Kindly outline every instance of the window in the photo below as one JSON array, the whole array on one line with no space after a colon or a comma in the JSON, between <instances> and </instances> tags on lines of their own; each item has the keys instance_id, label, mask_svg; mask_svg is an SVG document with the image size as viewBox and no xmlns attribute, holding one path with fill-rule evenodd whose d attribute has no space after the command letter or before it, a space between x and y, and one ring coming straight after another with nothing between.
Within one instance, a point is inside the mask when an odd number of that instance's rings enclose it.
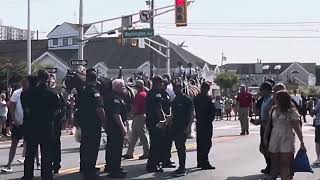
<instances>
[{"instance_id":1,"label":"window","mask_svg":"<svg viewBox=\"0 0 320 180\"><path fill-rule=\"evenodd\" d=\"M63 38L63 46L68 46L68 38Z\"/></svg>"},{"instance_id":2,"label":"window","mask_svg":"<svg viewBox=\"0 0 320 180\"><path fill-rule=\"evenodd\" d=\"M52 40L53 44L53 46L58 46L58 39L56 38Z\"/></svg>"},{"instance_id":3,"label":"window","mask_svg":"<svg viewBox=\"0 0 320 180\"><path fill-rule=\"evenodd\" d=\"M78 45L78 38L72 38L72 45Z\"/></svg>"}]
</instances>

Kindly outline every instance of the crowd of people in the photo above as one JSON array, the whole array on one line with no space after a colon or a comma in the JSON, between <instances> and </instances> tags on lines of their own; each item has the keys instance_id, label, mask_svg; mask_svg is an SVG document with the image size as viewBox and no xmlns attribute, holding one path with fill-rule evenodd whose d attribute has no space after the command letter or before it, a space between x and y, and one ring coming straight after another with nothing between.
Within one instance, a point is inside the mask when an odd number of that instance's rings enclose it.
<instances>
[{"instance_id":1,"label":"crowd of people","mask_svg":"<svg viewBox=\"0 0 320 180\"><path fill-rule=\"evenodd\" d=\"M24 175L21 179L28 180L33 179L34 164L36 161L37 169L41 169L41 178L47 180L53 179L53 174L59 173L61 166L61 145L60 138L62 129L72 132L73 125L81 128L80 149L80 171L85 180L92 180L98 178L96 165L100 145L102 129L106 131L107 137L104 171L112 178L124 178L128 174L121 166L121 159L133 159L136 145L139 139L143 149L143 155L139 156L140 160L147 159L146 172L164 172L163 168L176 168L175 163L171 161L171 149L174 141L179 160L178 168L172 172L174 176L187 176L186 163L186 141L191 130L191 126L195 121L196 127L197 157L197 168L204 170L216 169L211 164L208 156L212 146L213 126L213 120L222 120L226 114L226 120L231 120L233 109L234 115L238 114L241 128L240 135L249 135L249 122L260 127L260 144L259 149L266 161L266 168L261 170L262 173L267 174L274 179L279 175L285 180L293 179L292 164L295 150L294 141L296 132L300 142L300 150L306 151L301 128L307 109L314 118L317 159L313 164L320 164L320 103L314 98L308 99L294 91L292 97L283 84L276 84L271 80L267 80L261 84L259 98L255 98L242 84L235 98L217 96L213 97L209 95L210 84L204 81L200 86L200 93L192 98L184 93L185 81L179 80L171 83L170 76L156 76L152 78L152 86L150 90L145 87L144 81L138 79L133 83L137 91L132 102L128 102L126 98L127 90L125 82L121 79L105 82L105 86L98 88L98 78L95 69L87 69L86 73L85 84L66 99L57 89L54 76L41 69L36 76L31 75L24 78L21 84L21 88L14 91L7 102L5 93L0 94L0 126L2 127L7 121L9 113L12 124L11 133L12 142L7 165L3 168L1 172L12 172L11 165L14 158L19 141L24 139ZM129 135L129 146L126 153L122 154L124 141ZM132 130L129 134L126 125L129 118L132 119ZM253 113L259 118L249 120ZM41 162L38 160L41 153ZM310 105L312 100L314 105Z\"/></svg>"}]
</instances>

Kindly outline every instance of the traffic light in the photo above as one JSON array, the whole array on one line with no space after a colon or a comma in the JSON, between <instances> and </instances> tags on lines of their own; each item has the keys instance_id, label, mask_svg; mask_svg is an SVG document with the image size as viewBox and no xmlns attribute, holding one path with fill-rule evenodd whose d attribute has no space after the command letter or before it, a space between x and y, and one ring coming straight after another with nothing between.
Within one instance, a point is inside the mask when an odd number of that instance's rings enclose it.
<instances>
[{"instance_id":1,"label":"traffic light","mask_svg":"<svg viewBox=\"0 0 320 180\"><path fill-rule=\"evenodd\" d=\"M188 4L187 0L175 0L175 16L176 26L179 27L183 26L187 26L187 8Z\"/></svg>"}]
</instances>

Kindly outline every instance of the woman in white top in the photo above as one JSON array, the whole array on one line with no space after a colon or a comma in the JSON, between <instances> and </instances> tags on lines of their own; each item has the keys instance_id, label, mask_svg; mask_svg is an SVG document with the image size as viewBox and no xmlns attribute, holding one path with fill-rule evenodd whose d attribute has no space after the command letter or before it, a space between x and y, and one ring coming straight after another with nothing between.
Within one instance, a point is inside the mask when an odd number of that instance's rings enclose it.
<instances>
[{"instance_id":1,"label":"woman in white top","mask_svg":"<svg viewBox=\"0 0 320 180\"><path fill-rule=\"evenodd\" d=\"M266 142L264 142L265 146L268 147L268 150L271 154L272 169L271 176L276 177L280 172L280 176L282 180L290 180L293 178L292 165L294 157L295 147L295 136L294 132L296 133L300 141L300 149L305 150L302 133L300 126L300 116L296 108L292 107L291 98L289 94L286 90L282 90L277 92L275 96L275 101L276 105L272 109L270 113L270 119L267 125L265 134L264 134ZM270 138L269 142L266 141Z\"/></svg>"},{"instance_id":2,"label":"woman in white top","mask_svg":"<svg viewBox=\"0 0 320 180\"><path fill-rule=\"evenodd\" d=\"M7 118L8 110L8 106L6 100L6 95L3 93L1 93L0 96L0 138L1 136L3 127L6 122Z\"/></svg>"}]
</instances>

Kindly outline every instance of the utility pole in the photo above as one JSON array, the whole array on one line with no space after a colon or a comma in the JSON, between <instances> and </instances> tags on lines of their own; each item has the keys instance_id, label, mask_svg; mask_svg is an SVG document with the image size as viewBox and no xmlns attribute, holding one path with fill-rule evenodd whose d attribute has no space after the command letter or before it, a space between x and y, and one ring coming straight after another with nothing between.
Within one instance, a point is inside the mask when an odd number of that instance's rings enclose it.
<instances>
[{"instance_id":1,"label":"utility pole","mask_svg":"<svg viewBox=\"0 0 320 180\"><path fill-rule=\"evenodd\" d=\"M154 73L153 70L154 58L154 54L152 49L150 49L150 58L149 56L150 60L149 58L150 68L150 78L153 77ZM153 29L154 27L154 16L153 18L154 14L154 0L151 0L151 9L150 7L152 14L151 12L152 16L152 17L150 21L150 28Z\"/></svg>"},{"instance_id":2,"label":"utility pole","mask_svg":"<svg viewBox=\"0 0 320 180\"><path fill-rule=\"evenodd\" d=\"M27 23L27 61L28 75L31 75L32 70L31 69L31 37L30 22L30 15L31 17L30 10L31 10L30 5L30 0L28 0L28 8Z\"/></svg>"},{"instance_id":3,"label":"utility pole","mask_svg":"<svg viewBox=\"0 0 320 180\"><path fill-rule=\"evenodd\" d=\"M79 13L79 34L78 51L78 60L83 60L83 52L84 46L83 42L84 36L84 32L83 15L83 0L80 0Z\"/></svg>"}]
</instances>

